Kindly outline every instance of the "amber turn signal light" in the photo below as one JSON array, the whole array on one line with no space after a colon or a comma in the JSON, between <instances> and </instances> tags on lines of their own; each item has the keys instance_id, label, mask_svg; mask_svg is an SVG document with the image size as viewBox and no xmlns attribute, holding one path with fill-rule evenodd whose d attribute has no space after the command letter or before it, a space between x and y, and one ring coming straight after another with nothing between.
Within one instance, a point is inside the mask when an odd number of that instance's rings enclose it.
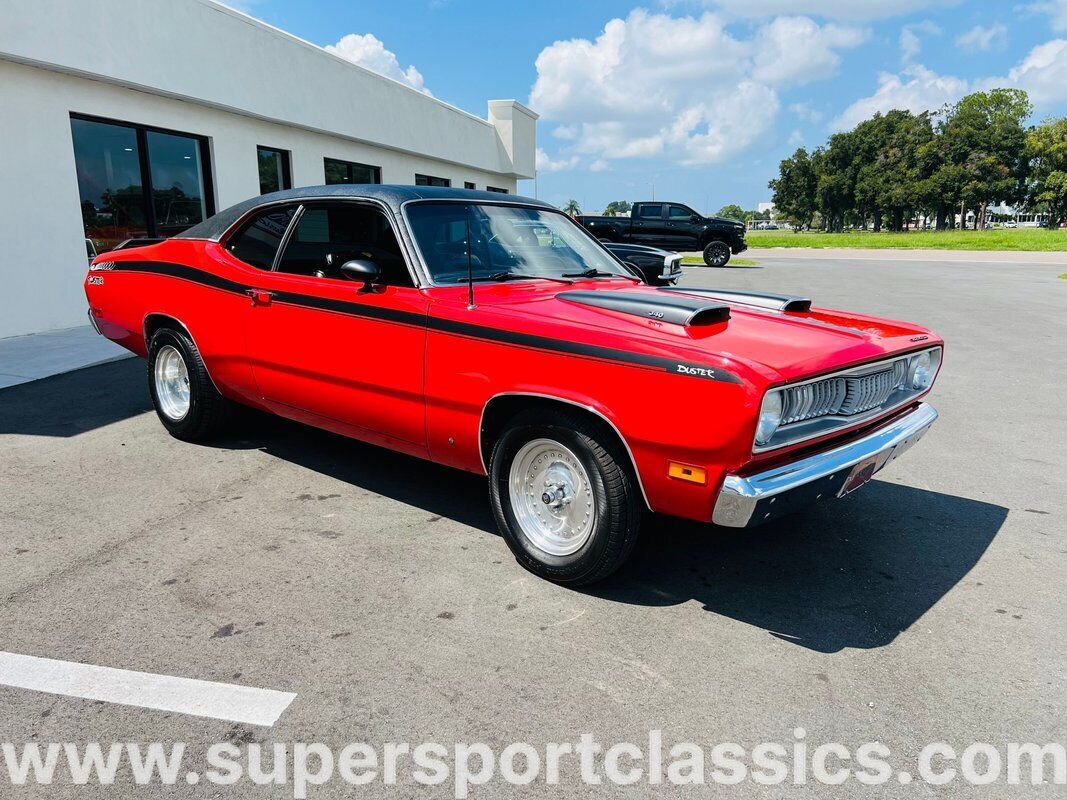
<instances>
[{"instance_id":1,"label":"amber turn signal light","mask_svg":"<svg viewBox=\"0 0 1067 800\"><path fill-rule=\"evenodd\" d=\"M678 462L668 461L668 473L669 477L699 484L706 484L706 469L697 466L685 464Z\"/></svg>"}]
</instances>

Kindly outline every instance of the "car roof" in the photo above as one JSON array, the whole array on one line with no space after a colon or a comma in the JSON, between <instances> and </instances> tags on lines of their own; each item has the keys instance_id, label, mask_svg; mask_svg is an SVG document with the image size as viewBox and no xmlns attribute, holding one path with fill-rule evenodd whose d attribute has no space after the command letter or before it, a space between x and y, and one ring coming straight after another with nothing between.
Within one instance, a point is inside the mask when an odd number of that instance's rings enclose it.
<instances>
[{"instance_id":1,"label":"car roof","mask_svg":"<svg viewBox=\"0 0 1067 800\"><path fill-rule=\"evenodd\" d=\"M503 193L442 187L375 184L336 184L303 187L264 194L229 207L178 234L176 238L217 240L239 220L258 207L290 201L343 198L376 200L387 206L397 214L404 203L415 200L467 200L473 202L493 202L558 210L549 204L532 198Z\"/></svg>"}]
</instances>

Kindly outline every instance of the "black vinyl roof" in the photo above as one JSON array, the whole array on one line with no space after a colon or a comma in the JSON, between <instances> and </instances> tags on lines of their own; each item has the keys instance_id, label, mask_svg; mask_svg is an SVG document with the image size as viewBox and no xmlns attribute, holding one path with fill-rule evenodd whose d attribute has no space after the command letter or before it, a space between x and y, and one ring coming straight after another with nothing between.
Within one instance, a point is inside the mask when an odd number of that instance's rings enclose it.
<instances>
[{"instance_id":1,"label":"black vinyl roof","mask_svg":"<svg viewBox=\"0 0 1067 800\"><path fill-rule=\"evenodd\" d=\"M338 184L302 187L270 193L252 198L225 209L178 234L174 238L217 240L241 218L257 207L292 200L347 198L376 200L385 204L398 214L403 203L413 200L467 200L473 202L493 202L544 208L556 210L554 206L539 200L510 194L442 187L374 184Z\"/></svg>"}]
</instances>

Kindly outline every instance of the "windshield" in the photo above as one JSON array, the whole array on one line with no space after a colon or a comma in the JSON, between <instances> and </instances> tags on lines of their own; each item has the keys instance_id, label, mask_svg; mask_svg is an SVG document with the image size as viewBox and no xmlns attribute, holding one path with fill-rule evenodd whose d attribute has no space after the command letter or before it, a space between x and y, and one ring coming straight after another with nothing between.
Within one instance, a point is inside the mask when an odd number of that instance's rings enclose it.
<instances>
[{"instance_id":1,"label":"windshield","mask_svg":"<svg viewBox=\"0 0 1067 800\"><path fill-rule=\"evenodd\" d=\"M522 275L552 278L589 272L603 273L628 278L632 277L582 229L563 214L538 208L451 202L419 202L407 206L406 213L415 240L434 281L440 283L466 281L468 271L468 229L471 272L475 280L503 279L507 275Z\"/></svg>"}]
</instances>

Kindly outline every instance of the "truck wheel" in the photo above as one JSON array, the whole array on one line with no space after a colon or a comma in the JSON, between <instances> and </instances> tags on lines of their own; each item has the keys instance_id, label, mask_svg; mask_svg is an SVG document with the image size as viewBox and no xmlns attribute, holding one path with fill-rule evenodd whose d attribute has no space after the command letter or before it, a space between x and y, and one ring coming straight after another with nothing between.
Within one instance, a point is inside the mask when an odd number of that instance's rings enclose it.
<instances>
[{"instance_id":1,"label":"truck wheel","mask_svg":"<svg viewBox=\"0 0 1067 800\"><path fill-rule=\"evenodd\" d=\"M609 433L580 414L563 411L529 411L518 415L505 430L493 448L490 464L490 497L495 518L502 535L520 564L538 576L561 584L582 585L601 580L616 570L627 559L638 537L643 512L637 486L625 457Z\"/></svg>"},{"instance_id":2,"label":"truck wheel","mask_svg":"<svg viewBox=\"0 0 1067 800\"><path fill-rule=\"evenodd\" d=\"M713 241L704 248L703 257L705 264L710 267L721 267L726 266L730 259L731 253L729 246L725 242L719 241Z\"/></svg>"},{"instance_id":3,"label":"truck wheel","mask_svg":"<svg viewBox=\"0 0 1067 800\"><path fill-rule=\"evenodd\" d=\"M209 438L219 433L230 419L232 403L220 394L210 380L202 359L194 343L184 332L168 328L160 328L153 336L149 344L147 373L150 395L158 417L163 425L172 436L184 441L196 441Z\"/></svg>"}]
</instances>

